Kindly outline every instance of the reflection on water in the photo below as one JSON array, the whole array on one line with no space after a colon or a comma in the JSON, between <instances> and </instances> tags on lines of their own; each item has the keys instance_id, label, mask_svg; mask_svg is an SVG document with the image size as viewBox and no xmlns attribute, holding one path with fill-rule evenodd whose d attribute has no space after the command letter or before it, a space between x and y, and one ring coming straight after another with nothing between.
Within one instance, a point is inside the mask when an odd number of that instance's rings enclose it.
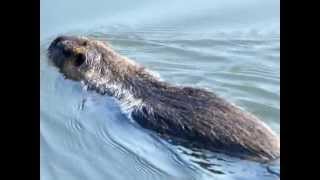
<instances>
[{"instance_id":1,"label":"reflection on water","mask_svg":"<svg viewBox=\"0 0 320 180\"><path fill-rule=\"evenodd\" d=\"M220 3L213 1L203 1L199 4L192 0L187 4L179 0L173 1L154 2L141 0L134 3L130 1L109 2L98 0L83 2L67 1L50 1L44 0L41 4L41 40L40 45L41 107L40 111L41 121L40 135L41 145L41 179L98 179L187 179L279 179L279 162L270 165L241 160L223 155L175 146L159 138L151 132L141 128L124 116L112 98L85 91L79 83L66 80L47 62L46 49L51 40L59 34L85 35L110 42L117 51L135 60L160 75L162 79L177 84L206 88L235 103L266 121L276 132L280 133L279 124L280 71L279 60L280 55L278 2L270 1L245 0L241 3L234 0L230 0Z\"/></svg>"}]
</instances>

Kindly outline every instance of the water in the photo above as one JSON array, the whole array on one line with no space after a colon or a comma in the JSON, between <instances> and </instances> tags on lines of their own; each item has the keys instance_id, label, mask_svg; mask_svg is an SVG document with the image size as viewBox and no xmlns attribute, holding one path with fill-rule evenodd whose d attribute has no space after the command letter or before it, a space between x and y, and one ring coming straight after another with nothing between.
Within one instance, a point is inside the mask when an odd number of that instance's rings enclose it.
<instances>
[{"instance_id":1,"label":"water","mask_svg":"<svg viewBox=\"0 0 320 180\"><path fill-rule=\"evenodd\" d=\"M265 165L207 152L197 152L169 144L148 131L138 126L123 115L113 99L83 90L79 83L64 79L46 58L46 49L53 38L61 34L84 35L109 41L118 52L133 59L159 74L162 79L177 84L205 88L218 94L226 99L239 105L262 119L280 134L279 122L280 118L280 63L279 2L275 0L265 1L252 0L202 1L149 1L145 0L133 1L124 0L110 2L101 0L85 1L74 0L64 1L55 1L41 0L41 9L40 73L41 79L40 139L41 143L41 180L67 179L72 180L90 179L99 180L125 180L164 179L168 180L215 179L220 180L247 179L278 179L279 163L272 165Z\"/></svg>"}]
</instances>

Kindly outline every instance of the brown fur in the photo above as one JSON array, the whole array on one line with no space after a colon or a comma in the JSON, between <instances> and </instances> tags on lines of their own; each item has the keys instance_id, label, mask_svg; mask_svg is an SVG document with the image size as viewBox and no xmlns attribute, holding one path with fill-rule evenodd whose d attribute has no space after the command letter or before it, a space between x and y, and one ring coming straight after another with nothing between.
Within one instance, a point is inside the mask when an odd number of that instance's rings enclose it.
<instances>
[{"instance_id":1,"label":"brown fur","mask_svg":"<svg viewBox=\"0 0 320 180\"><path fill-rule=\"evenodd\" d=\"M128 59L116 53L108 44L98 41L86 38L74 37L59 37L49 46L49 56L64 75L68 78L75 80L83 81L91 88L102 94L107 94L115 97L128 106L130 116L139 124L143 127L154 131L166 137L169 137L179 142L186 141L197 147L221 152L239 157L262 161L275 159L280 156L280 148L279 137L266 125L261 121L252 115L227 102L213 93L200 89L189 87L183 87L175 86L160 80L151 74L143 67Z\"/></svg>"}]
</instances>

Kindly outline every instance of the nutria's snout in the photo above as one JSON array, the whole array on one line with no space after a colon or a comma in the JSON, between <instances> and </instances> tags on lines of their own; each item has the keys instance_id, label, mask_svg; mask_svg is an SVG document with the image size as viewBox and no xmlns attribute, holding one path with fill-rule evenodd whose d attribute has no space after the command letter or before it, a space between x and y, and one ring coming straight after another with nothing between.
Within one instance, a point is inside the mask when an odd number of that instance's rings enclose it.
<instances>
[{"instance_id":1,"label":"nutria's snout","mask_svg":"<svg viewBox=\"0 0 320 180\"><path fill-rule=\"evenodd\" d=\"M56 47L64 41L71 38L68 37L66 36L60 36L56 38L51 44L49 48L50 49L51 49Z\"/></svg>"}]
</instances>

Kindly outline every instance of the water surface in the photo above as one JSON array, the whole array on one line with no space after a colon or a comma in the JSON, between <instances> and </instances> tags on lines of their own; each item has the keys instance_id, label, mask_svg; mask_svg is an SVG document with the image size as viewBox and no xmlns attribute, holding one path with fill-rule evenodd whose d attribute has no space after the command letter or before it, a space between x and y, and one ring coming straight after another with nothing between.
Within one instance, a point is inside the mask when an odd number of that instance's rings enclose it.
<instances>
[{"instance_id":1,"label":"water surface","mask_svg":"<svg viewBox=\"0 0 320 180\"><path fill-rule=\"evenodd\" d=\"M267 165L237 159L219 154L198 152L181 147L174 146L135 124L122 114L116 103L112 98L85 91L79 83L64 79L46 58L46 49L53 38L61 34L84 35L107 41L120 53L131 58L157 73L165 80L175 84L205 88L216 93L259 117L272 127L279 134L280 108L280 67L279 1L270 1L246 0L239 2L235 0L220 1L164 1L160 2L141 0L135 2L126 0L111 2L99 0L89 1L54 1L42 0L41 7L40 74L41 78L40 96L41 104L40 114L41 120L40 136L41 146L41 179L46 180L66 179L70 180L93 179L97 180L158 179L179 179L183 180L196 179L219 179L223 180L244 179L278 179L274 172L279 172L279 164Z\"/></svg>"}]
</instances>

